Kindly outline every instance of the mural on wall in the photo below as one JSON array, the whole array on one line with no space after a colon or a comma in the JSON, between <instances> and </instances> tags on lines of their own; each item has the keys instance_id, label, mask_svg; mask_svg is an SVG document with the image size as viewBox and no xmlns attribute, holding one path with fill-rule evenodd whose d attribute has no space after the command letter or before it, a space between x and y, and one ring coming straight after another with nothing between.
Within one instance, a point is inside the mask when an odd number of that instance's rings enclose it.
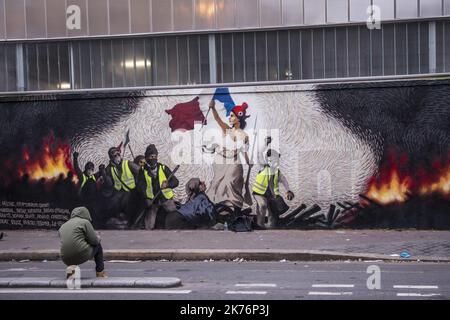
<instances>
[{"instance_id":1,"label":"mural on wall","mask_svg":"<svg viewBox=\"0 0 450 320\"><path fill-rule=\"evenodd\" d=\"M1 101L0 168L0 228L57 228L67 219L72 207L83 205L89 208L95 228L104 229L185 229L206 228L223 229L225 224L244 228L248 224L257 229L274 228L417 228L450 229L450 82L443 80L367 84L270 86L154 91L70 94L65 96L5 97Z\"/></svg>"}]
</instances>

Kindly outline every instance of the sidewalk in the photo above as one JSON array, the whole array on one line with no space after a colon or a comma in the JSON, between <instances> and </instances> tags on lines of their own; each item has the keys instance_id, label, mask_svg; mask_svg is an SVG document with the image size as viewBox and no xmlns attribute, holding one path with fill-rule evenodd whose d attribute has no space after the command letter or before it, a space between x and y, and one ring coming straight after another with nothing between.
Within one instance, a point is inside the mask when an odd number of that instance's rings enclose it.
<instances>
[{"instance_id":1,"label":"sidewalk","mask_svg":"<svg viewBox=\"0 0 450 320\"><path fill-rule=\"evenodd\" d=\"M450 262L450 231L425 231L407 230L403 231L387 230L308 230L278 230L256 231L245 233L236 233L229 231L200 230L180 231L157 230L149 231L100 231L106 260L234 260L238 259L268 261L290 260L295 261L361 260L414 261ZM5 231L5 236L0 242L0 260L4 261L17 260L59 260L59 239L56 231ZM398 256L405 251L412 255L408 260Z\"/></svg>"},{"instance_id":2,"label":"sidewalk","mask_svg":"<svg viewBox=\"0 0 450 320\"><path fill-rule=\"evenodd\" d=\"M133 278L129 277L123 278L114 277L116 278L105 278L81 279L80 284L84 289L89 288L169 288L181 286L182 284L180 278L168 277L155 277ZM67 288L67 280L54 277L41 277L27 278L22 277L18 278L0 278L0 288Z\"/></svg>"}]
</instances>

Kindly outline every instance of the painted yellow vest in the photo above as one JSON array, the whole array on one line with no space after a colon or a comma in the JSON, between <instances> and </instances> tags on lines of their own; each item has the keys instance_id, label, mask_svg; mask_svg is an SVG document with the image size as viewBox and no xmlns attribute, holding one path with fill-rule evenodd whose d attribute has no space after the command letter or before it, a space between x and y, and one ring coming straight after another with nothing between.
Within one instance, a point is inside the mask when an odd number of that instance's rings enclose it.
<instances>
[{"instance_id":1,"label":"painted yellow vest","mask_svg":"<svg viewBox=\"0 0 450 320\"><path fill-rule=\"evenodd\" d=\"M83 172L82 182L80 188L80 190L83 189L83 188L88 180L91 179L95 182L96 182L96 179L94 175L93 175L89 177L87 177Z\"/></svg>"},{"instance_id":2,"label":"painted yellow vest","mask_svg":"<svg viewBox=\"0 0 450 320\"><path fill-rule=\"evenodd\" d=\"M136 184L135 183L135 179L130 169L128 164L128 160L123 160L122 163L122 168L121 177L119 180L118 174L116 168L112 166L111 168L111 172L114 182L114 187L118 192L122 189L127 192L135 188ZM125 183L126 187L123 185ZM122 182L120 180L121 178Z\"/></svg>"},{"instance_id":3,"label":"painted yellow vest","mask_svg":"<svg viewBox=\"0 0 450 320\"><path fill-rule=\"evenodd\" d=\"M152 177L148 174L147 170L144 170L144 174L146 182L146 197L149 199L153 199L154 195L152 185ZM167 178L164 172L165 165L160 165L159 168L158 175L160 186L161 187L163 181L167 180ZM165 189L161 189L162 191L163 196L168 200L173 198L174 196L173 190L169 188Z\"/></svg>"},{"instance_id":4,"label":"painted yellow vest","mask_svg":"<svg viewBox=\"0 0 450 320\"><path fill-rule=\"evenodd\" d=\"M253 192L259 195L264 195L266 192L269 185L270 170L269 167L265 167L262 171L259 172L254 183L252 188ZM275 195L279 196L279 169L277 169L275 173L274 182L274 189Z\"/></svg>"}]
</instances>

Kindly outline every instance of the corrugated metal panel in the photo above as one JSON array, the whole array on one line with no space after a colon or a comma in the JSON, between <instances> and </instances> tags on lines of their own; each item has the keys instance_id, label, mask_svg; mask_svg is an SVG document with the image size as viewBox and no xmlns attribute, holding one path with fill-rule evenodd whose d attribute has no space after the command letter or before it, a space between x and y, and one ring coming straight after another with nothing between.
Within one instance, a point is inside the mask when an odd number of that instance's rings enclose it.
<instances>
[{"instance_id":1,"label":"corrugated metal panel","mask_svg":"<svg viewBox=\"0 0 450 320\"><path fill-rule=\"evenodd\" d=\"M425 19L431 17L442 17L450 14L450 0L67 0L56 2L52 0L0 0L0 39L32 39L98 36L122 36L130 34L180 33L198 31L206 32L229 31L240 29L255 30L267 28L280 28L286 26L318 26L334 24L365 23L369 17L368 8L372 2L381 9L381 19L387 21L398 19ZM66 18L73 22L75 14L80 27L70 29L66 28ZM80 11L75 13L74 8ZM67 7L71 8L66 12Z\"/></svg>"}]
</instances>

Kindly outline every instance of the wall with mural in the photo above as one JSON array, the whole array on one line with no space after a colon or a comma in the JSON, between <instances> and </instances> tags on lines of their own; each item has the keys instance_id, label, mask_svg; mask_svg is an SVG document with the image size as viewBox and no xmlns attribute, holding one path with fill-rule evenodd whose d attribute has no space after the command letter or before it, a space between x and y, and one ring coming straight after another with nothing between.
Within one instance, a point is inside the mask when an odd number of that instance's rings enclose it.
<instances>
[{"instance_id":1,"label":"wall with mural","mask_svg":"<svg viewBox=\"0 0 450 320\"><path fill-rule=\"evenodd\" d=\"M424 80L420 81L314 85L296 85L137 91L91 92L72 94L5 96L0 98L0 228L57 228L68 219L72 208L82 205L89 207L95 227L104 229L205 228L220 229L240 216L248 217L255 228L395 228L450 229L450 80Z\"/></svg>"}]
</instances>

